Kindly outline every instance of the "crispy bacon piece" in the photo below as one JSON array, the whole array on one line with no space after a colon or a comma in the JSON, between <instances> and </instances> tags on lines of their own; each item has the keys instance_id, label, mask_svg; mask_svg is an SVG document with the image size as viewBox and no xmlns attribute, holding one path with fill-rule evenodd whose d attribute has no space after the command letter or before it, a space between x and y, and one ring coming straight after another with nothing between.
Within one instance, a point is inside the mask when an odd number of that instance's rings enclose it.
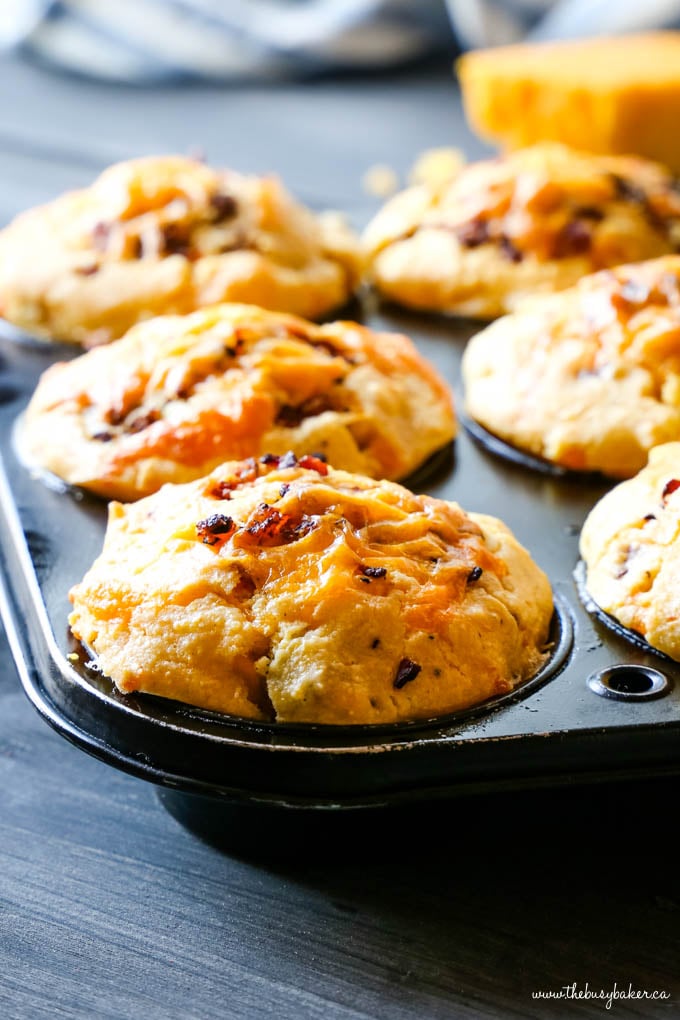
<instances>
[{"instance_id":1,"label":"crispy bacon piece","mask_svg":"<svg viewBox=\"0 0 680 1020\"><path fill-rule=\"evenodd\" d=\"M142 431L149 427L160 419L161 415L157 409L152 409L145 414L140 415L133 419L126 428L125 431L129 433L137 433Z\"/></svg>"},{"instance_id":2,"label":"crispy bacon piece","mask_svg":"<svg viewBox=\"0 0 680 1020\"><path fill-rule=\"evenodd\" d=\"M523 259L523 254L506 235L503 234L499 239L498 243L502 253L508 260L514 263L520 263Z\"/></svg>"},{"instance_id":3,"label":"crispy bacon piece","mask_svg":"<svg viewBox=\"0 0 680 1020\"><path fill-rule=\"evenodd\" d=\"M214 221L219 223L232 218L238 213L238 203L234 197L226 193L218 192L212 195L210 199L210 205L214 213Z\"/></svg>"},{"instance_id":4,"label":"crispy bacon piece","mask_svg":"<svg viewBox=\"0 0 680 1020\"><path fill-rule=\"evenodd\" d=\"M666 503L665 502L669 496L677 490L680 486L680 480L676 479L670 479L665 485L662 494L662 502Z\"/></svg>"},{"instance_id":5,"label":"crispy bacon piece","mask_svg":"<svg viewBox=\"0 0 680 1020\"><path fill-rule=\"evenodd\" d=\"M468 248L472 248L477 247L489 241L490 237L488 223L483 219L477 218L461 225L456 230L456 235L461 245Z\"/></svg>"},{"instance_id":6,"label":"crispy bacon piece","mask_svg":"<svg viewBox=\"0 0 680 1020\"><path fill-rule=\"evenodd\" d=\"M272 466L280 468L293 468L299 466L307 470L313 470L324 476L328 475L328 468L326 464L326 457L322 454L318 453L303 455L299 460L293 451L289 451L283 456L270 453L264 454L260 459L260 463L268 466Z\"/></svg>"},{"instance_id":7,"label":"crispy bacon piece","mask_svg":"<svg viewBox=\"0 0 680 1020\"><path fill-rule=\"evenodd\" d=\"M408 658L403 658L399 663L393 685L397 689L402 689L408 683L414 680L418 675L423 667Z\"/></svg>"},{"instance_id":8,"label":"crispy bacon piece","mask_svg":"<svg viewBox=\"0 0 680 1020\"><path fill-rule=\"evenodd\" d=\"M190 250L190 240L186 228L174 223L168 223L162 227L162 254L170 255L176 254L188 257Z\"/></svg>"},{"instance_id":9,"label":"crispy bacon piece","mask_svg":"<svg viewBox=\"0 0 680 1020\"><path fill-rule=\"evenodd\" d=\"M556 259L578 254L582 254L589 251L592 243L592 233L589 225L577 219L564 225L554 239L552 255Z\"/></svg>"},{"instance_id":10,"label":"crispy bacon piece","mask_svg":"<svg viewBox=\"0 0 680 1020\"><path fill-rule=\"evenodd\" d=\"M616 173L611 173L610 178L615 192L615 196L624 201L630 201L642 205L646 204L648 199L647 193L638 185Z\"/></svg>"},{"instance_id":11,"label":"crispy bacon piece","mask_svg":"<svg viewBox=\"0 0 680 1020\"><path fill-rule=\"evenodd\" d=\"M298 462L300 467L307 470L313 470L323 476L328 476L328 467L324 460L323 460L316 455L304 455Z\"/></svg>"},{"instance_id":12,"label":"crispy bacon piece","mask_svg":"<svg viewBox=\"0 0 680 1020\"><path fill-rule=\"evenodd\" d=\"M298 405L291 405L285 404L281 406L276 416L275 423L287 427L297 427L304 419L316 416L328 410L332 410L333 406L327 395L320 394L312 397Z\"/></svg>"},{"instance_id":13,"label":"crispy bacon piece","mask_svg":"<svg viewBox=\"0 0 680 1020\"><path fill-rule=\"evenodd\" d=\"M259 473L258 464L253 456L241 462L237 467L234 473L230 478L222 480L209 489L205 494L217 499L231 499L231 491L243 484L247 484L256 480Z\"/></svg>"},{"instance_id":14,"label":"crispy bacon piece","mask_svg":"<svg viewBox=\"0 0 680 1020\"><path fill-rule=\"evenodd\" d=\"M386 577L387 571L385 567L374 567L361 565L358 569L365 577L378 579Z\"/></svg>"},{"instance_id":15,"label":"crispy bacon piece","mask_svg":"<svg viewBox=\"0 0 680 1020\"><path fill-rule=\"evenodd\" d=\"M267 504L262 502L256 509L244 527L245 534L258 545L265 546L275 546L285 544L302 538L317 526L316 518L304 514L300 516L281 512Z\"/></svg>"}]
</instances>

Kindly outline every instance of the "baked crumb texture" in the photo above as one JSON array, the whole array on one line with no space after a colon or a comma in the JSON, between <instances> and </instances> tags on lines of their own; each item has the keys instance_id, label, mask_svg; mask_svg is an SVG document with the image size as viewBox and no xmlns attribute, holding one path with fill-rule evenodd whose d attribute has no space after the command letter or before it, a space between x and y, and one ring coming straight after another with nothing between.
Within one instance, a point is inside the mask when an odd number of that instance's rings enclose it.
<instances>
[{"instance_id":1,"label":"baked crumb texture","mask_svg":"<svg viewBox=\"0 0 680 1020\"><path fill-rule=\"evenodd\" d=\"M49 204L21 214L0 235L0 315L36 336L92 346L122 336L133 324L156 315L182 313L223 301L251 302L264 307L317 318L346 303L361 277L357 240L338 213L316 215L294 200L275 177L244 176L228 170L218 171L186 157L166 156L134 160L109 167L88 189L65 194Z\"/></svg>"},{"instance_id":2,"label":"baked crumb texture","mask_svg":"<svg viewBox=\"0 0 680 1020\"><path fill-rule=\"evenodd\" d=\"M586 589L596 604L626 627L645 638L651 646L680 661L680 590L677 581L680 564L680 441L657 447L651 452L648 465L635 477L620 484L604 496L587 517L581 536L581 553L587 568Z\"/></svg>"},{"instance_id":3,"label":"baked crumb texture","mask_svg":"<svg viewBox=\"0 0 680 1020\"><path fill-rule=\"evenodd\" d=\"M417 309L492 319L513 309L519 301L534 293L560 291L576 283L583 275L600 269L672 253L680 249L680 191L669 169L641 158L596 156L548 142L462 168L456 177L407 189L389 200L365 230L362 244L373 282L386 298Z\"/></svg>"},{"instance_id":4,"label":"baked crumb texture","mask_svg":"<svg viewBox=\"0 0 680 1020\"><path fill-rule=\"evenodd\" d=\"M455 504L412 493L398 485L334 470L315 458L286 455L227 463L206 477L180 486L170 485L134 504L111 503L103 553L73 592L72 632L95 653L98 663L123 692L142 691L251 719L334 724L385 723L443 715L508 691L535 672L542 663L553 606L548 580L502 523L493 518L466 514Z\"/></svg>"},{"instance_id":5,"label":"baked crumb texture","mask_svg":"<svg viewBox=\"0 0 680 1020\"><path fill-rule=\"evenodd\" d=\"M680 438L680 256L673 255L639 264L623 266L586 277L572 289L528 302L515 313L499 320L474 337L465 352L463 363L467 413L492 432L518 448L570 469L601 472L616 478L629 477L642 468L652 447Z\"/></svg>"},{"instance_id":6,"label":"baked crumb texture","mask_svg":"<svg viewBox=\"0 0 680 1020\"><path fill-rule=\"evenodd\" d=\"M317 326L299 318L234 304L211 307L183 317L161 317L134 327L123 339L49 368L42 377L24 418L19 441L26 460L103 496L130 500L150 493L166 482L182 482L199 477L224 461L269 452L322 453L333 465L377 477L403 478L454 437L455 421L449 388L405 336L375 332L350 321Z\"/></svg>"}]
</instances>

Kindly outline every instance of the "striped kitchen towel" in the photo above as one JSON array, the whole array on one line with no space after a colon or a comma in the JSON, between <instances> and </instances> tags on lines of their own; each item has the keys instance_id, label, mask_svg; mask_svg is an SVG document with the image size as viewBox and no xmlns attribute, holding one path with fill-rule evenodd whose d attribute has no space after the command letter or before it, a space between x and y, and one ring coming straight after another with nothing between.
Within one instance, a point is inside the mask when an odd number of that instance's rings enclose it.
<instances>
[{"instance_id":1,"label":"striped kitchen towel","mask_svg":"<svg viewBox=\"0 0 680 1020\"><path fill-rule=\"evenodd\" d=\"M604 34L680 25L680 0L536 0L0 0L0 48L22 50L53 66L92 76L133 83L188 79L249 80L307 76L327 71L381 69L439 52L511 42L524 38L543 39Z\"/></svg>"}]
</instances>

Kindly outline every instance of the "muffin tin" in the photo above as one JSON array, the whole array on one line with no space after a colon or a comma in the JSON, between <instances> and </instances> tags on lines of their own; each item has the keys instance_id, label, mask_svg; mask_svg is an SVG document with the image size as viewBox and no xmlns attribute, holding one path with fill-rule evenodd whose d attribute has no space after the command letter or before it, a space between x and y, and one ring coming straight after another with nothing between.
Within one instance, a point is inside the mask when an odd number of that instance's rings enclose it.
<instances>
[{"instance_id":1,"label":"muffin tin","mask_svg":"<svg viewBox=\"0 0 680 1020\"><path fill-rule=\"evenodd\" d=\"M92 671L67 631L68 589L81 577L101 548L106 516L105 503L87 494L34 476L21 464L12 433L40 374L54 359L75 356L74 348L29 342L4 325L0 330L0 448L4 469L0 482L0 560L5 585L0 593L5 623L25 691L42 716L65 737L108 763L171 789L173 798L192 804L262 805L313 808L347 808L391 805L466 792L680 771L680 665L627 638L582 605L574 572L578 562L578 537L585 515L611 484L600 477L548 471L520 456L509 458L477 428L461 429L453 451L436 457L409 482L418 490L459 502L466 509L501 516L552 579L556 603L550 660L537 676L510 694L461 713L431 721L384 726L341 727L264 724L235 719L148 696L121 696L109 681ZM406 332L456 390L460 414L459 361L466 342L480 323L423 316L369 303L358 312L369 326Z\"/></svg>"}]
</instances>

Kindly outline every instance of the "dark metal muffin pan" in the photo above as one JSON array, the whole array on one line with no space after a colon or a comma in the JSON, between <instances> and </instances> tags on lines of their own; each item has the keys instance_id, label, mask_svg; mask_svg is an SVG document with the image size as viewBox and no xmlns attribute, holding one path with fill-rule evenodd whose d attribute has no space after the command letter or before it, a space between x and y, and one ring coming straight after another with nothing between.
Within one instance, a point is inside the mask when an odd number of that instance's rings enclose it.
<instances>
[{"instance_id":1,"label":"dark metal muffin pan","mask_svg":"<svg viewBox=\"0 0 680 1020\"><path fill-rule=\"evenodd\" d=\"M575 581L580 527L590 508L612 484L601 478L539 472L521 461L506 459L461 429L452 454L446 451L410 481L415 489L457 501L466 509L501 516L551 578L556 598L552 657L541 674L509 695L443 719L397 725L340 727L263 724L236 719L147 696L121 696L107 680L89 669L67 630L68 588L80 579L100 549L105 526L106 504L81 491L53 489L21 465L11 436L40 373L55 359L76 355L71 347L26 343L0 325L0 449L4 470L0 485L0 563L4 585L0 592L5 623L26 693L43 717L67 738L108 763L164 786L173 809L188 796L179 814L193 814L188 804L262 805L310 808L352 808L394 805L466 792L680 772L680 665L630 640L583 607ZM478 323L417 315L395 309L370 307L364 317L370 326L407 332L455 389L460 410L459 363L466 340L480 327Z\"/></svg>"}]
</instances>

